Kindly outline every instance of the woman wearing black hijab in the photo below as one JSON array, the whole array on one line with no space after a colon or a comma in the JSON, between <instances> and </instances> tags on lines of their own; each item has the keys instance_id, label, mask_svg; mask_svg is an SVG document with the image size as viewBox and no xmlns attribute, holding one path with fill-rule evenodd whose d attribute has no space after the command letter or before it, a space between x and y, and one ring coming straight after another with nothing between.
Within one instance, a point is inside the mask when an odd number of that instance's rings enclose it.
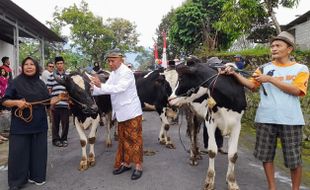
<instances>
[{"instance_id":1,"label":"woman wearing black hijab","mask_svg":"<svg viewBox=\"0 0 310 190\"><path fill-rule=\"evenodd\" d=\"M8 182L10 189L19 189L28 182L38 185L44 185L46 178L47 152L47 129L48 131L47 116L45 106L41 104L32 105L32 115L33 117L31 121L25 121L15 115L15 110L18 108L22 109L26 107L31 103L28 102L35 102L49 99L50 97L47 88L42 80L40 80L39 75L40 70L39 65L35 60L30 57L26 57L22 62L22 73L13 80L11 86L10 84L2 101L4 106L12 108L12 115L10 132L9 145L8 174ZM26 118L30 115L29 109L24 109L23 114L24 118Z\"/></svg>"}]
</instances>

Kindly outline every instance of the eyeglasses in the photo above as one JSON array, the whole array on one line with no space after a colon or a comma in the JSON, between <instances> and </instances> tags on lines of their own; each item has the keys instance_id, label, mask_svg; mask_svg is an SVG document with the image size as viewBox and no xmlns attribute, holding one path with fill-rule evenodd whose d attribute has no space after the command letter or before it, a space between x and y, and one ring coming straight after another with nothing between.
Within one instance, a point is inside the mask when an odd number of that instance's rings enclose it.
<instances>
[{"instance_id":1,"label":"eyeglasses","mask_svg":"<svg viewBox=\"0 0 310 190\"><path fill-rule=\"evenodd\" d=\"M54 66L47 66L50 68L54 68Z\"/></svg>"}]
</instances>

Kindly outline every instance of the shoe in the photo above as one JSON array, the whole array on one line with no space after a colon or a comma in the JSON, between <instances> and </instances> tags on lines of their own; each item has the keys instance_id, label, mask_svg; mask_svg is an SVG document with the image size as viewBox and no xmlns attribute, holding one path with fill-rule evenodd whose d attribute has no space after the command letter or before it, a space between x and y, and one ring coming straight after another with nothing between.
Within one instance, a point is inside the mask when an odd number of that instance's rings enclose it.
<instances>
[{"instance_id":1,"label":"shoe","mask_svg":"<svg viewBox=\"0 0 310 190\"><path fill-rule=\"evenodd\" d=\"M116 175L120 174L126 171L131 170L131 167L127 167L123 165L121 165L121 166L113 171L113 174Z\"/></svg>"},{"instance_id":2,"label":"shoe","mask_svg":"<svg viewBox=\"0 0 310 190\"><path fill-rule=\"evenodd\" d=\"M30 179L28 179L28 182L34 184L38 186L44 185L46 182L47 181L40 182L36 182Z\"/></svg>"},{"instance_id":3,"label":"shoe","mask_svg":"<svg viewBox=\"0 0 310 190\"><path fill-rule=\"evenodd\" d=\"M143 171L141 170L137 170L135 169L132 174L131 176L131 180L135 180L139 179L142 175Z\"/></svg>"},{"instance_id":4,"label":"shoe","mask_svg":"<svg viewBox=\"0 0 310 190\"><path fill-rule=\"evenodd\" d=\"M227 154L229 153L225 151L221 148L219 148L218 151L219 153L223 154Z\"/></svg>"},{"instance_id":5,"label":"shoe","mask_svg":"<svg viewBox=\"0 0 310 190\"><path fill-rule=\"evenodd\" d=\"M63 147L67 147L68 145L68 141L64 140L63 142L62 140Z\"/></svg>"},{"instance_id":6,"label":"shoe","mask_svg":"<svg viewBox=\"0 0 310 190\"><path fill-rule=\"evenodd\" d=\"M63 147L63 143L59 141L55 141L54 143L53 141L53 145L59 147Z\"/></svg>"},{"instance_id":7,"label":"shoe","mask_svg":"<svg viewBox=\"0 0 310 190\"><path fill-rule=\"evenodd\" d=\"M9 190L19 190L20 188L16 186L12 186L14 187L9 187Z\"/></svg>"}]
</instances>

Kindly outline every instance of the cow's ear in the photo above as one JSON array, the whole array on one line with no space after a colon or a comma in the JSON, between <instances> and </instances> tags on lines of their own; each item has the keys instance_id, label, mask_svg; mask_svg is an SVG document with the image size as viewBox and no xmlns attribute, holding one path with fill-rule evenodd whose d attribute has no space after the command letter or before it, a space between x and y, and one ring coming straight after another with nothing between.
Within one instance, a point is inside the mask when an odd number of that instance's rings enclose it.
<instances>
[{"instance_id":1,"label":"cow's ear","mask_svg":"<svg viewBox=\"0 0 310 190\"><path fill-rule=\"evenodd\" d=\"M86 71L83 71L82 76L83 74L83 78L85 78L87 80L91 80L92 75L87 73Z\"/></svg>"},{"instance_id":2,"label":"cow's ear","mask_svg":"<svg viewBox=\"0 0 310 190\"><path fill-rule=\"evenodd\" d=\"M85 70L82 74L82 75L85 81L86 80L88 82L92 81L91 80L92 75L88 74Z\"/></svg>"}]
</instances>

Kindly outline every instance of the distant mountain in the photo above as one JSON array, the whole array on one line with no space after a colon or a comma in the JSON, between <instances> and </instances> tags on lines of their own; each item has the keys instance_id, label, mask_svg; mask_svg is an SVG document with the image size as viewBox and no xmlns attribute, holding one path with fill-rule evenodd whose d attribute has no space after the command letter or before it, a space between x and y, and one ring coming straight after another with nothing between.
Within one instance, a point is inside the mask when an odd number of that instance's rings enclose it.
<instances>
[{"instance_id":1,"label":"distant mountain","mask_svg":"<svg viewBox=\"0 0 310 190\"><path fill-rule=\"evenodd\" d=\"M129 63L133 64L135 68L136 67L138 66L138 62L135 61L136 56L137 58L138 53L127 53L125 54L126 58L126 62Z\"/></svg>"}]
</instances>

